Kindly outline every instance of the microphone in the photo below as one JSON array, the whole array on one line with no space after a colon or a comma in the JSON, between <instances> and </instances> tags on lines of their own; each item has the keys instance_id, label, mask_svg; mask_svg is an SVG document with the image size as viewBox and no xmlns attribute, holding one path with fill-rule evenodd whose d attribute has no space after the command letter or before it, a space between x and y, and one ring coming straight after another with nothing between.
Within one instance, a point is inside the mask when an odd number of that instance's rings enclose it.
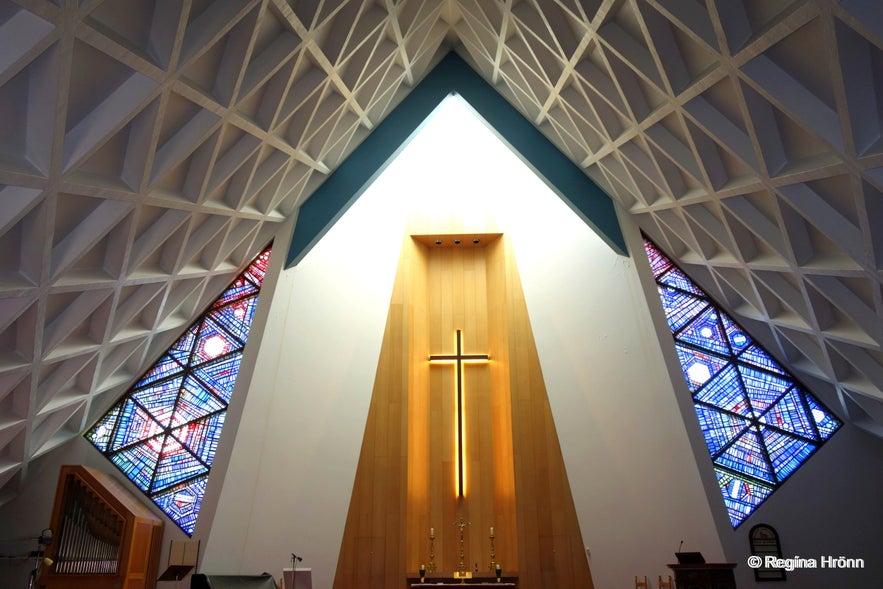
<instances>
[{"instance_id":1,"label":"microphone","mask_svg":"<svg viewBox=\"0 0 883 589\"><path fill-rule=\"evenodd\" d=\"M291 555L293 563L294 562L301 562L303 559L295 554L293 552Z\"/></svg>"},{"instance_id":2,"label":"microphone","mask_svg":"<svg viewBox=\"0 0 883 589\"><path fill-rule=\"evenodd\" d=\"M53 533L50 528L45 528L41 533L38 539L38 543L42 545L49 545L52 543Z\"/></svg>"},{"instance_id":3,"label":"microphone","mask_svg":"<svg viewBox=\"0 0 883 589\"><path fill-rule=\"evenodd\" d=\"M681 551L681 549L684 543L684 540L681 540L679 547L677 551L679 554Z\"/></svg>"}]
</instances>

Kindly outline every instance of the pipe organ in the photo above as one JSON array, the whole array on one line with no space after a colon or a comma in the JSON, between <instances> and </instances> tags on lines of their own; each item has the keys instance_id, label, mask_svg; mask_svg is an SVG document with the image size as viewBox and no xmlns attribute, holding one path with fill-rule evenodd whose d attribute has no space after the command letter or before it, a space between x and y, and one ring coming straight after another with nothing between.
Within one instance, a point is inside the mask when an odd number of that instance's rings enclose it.
<instances>
[{"instance_id":1,"label":"pipe organ","mask_svg":"<svg viewBox=\"0 0 883 589\"><path fill-rule=\"evenodd\" d=\"M56 540L47 550L47 554L54 562L40 579L39 586L46 589L66 589L76 587L89 587L93 589L152 589L155 583L162 537L163 522L129 492L111 475L82 466L62 466L57 489L51 524Z\"/></svg>"},{"instance_id":2,"label":"pipe organ","mask_svg":"<svg viewBox=\"0 0 883 589\"><path fill-rule=\"evenodd\" d=\"M68 477L63 491L62 512L58 528L59 532L59 545L55 559L55 571L60 574L116 573L118 569L118 560L123 527L126 521L106 504L97 500L82 480L76 477Z\"/></svg>"}]
</instances>

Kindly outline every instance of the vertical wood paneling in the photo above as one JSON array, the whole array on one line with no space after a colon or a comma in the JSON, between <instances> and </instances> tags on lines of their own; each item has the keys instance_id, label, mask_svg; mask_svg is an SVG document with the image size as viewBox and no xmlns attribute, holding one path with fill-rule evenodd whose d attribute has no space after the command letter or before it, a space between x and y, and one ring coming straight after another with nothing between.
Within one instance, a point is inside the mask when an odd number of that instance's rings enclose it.
<instances>
[{"instance_id":1,"label":"vertical wood paneling","mask_svg":"<svg viewBox=\"0 0 883 589\"><path fill-rule=\"evenodd\" d=\"M426 316L422 304L412 307L413 296L422 297L420 262L422 255L407 239L404 244L394 287L358 464L334 584L334 588L404 586L408 547L414 543L408 537L415 532L404 522L419 521L419 514L408 514L408 492L421 485L409 485L408 443L411 437L408 425L411 419L410 394L414 372L414 349L425 345L419 341L425 331L421 317ZM427 464L426 457L415 452L415 463ZM414 414L415 428L419 427L420 415ZM411 266L417 266L418 272L412 272ZM420 476L419 467L414 476Z\"/></svg>"},{"instance_id":2,"label":"vertical wood paneling","mask_svg":"<svg viewBox=\"0 0 883 589\"><path fill-rule=\"evenodd\" d=\"M560 588L591 588L592 584L575 509L554 424L520 282L511 249L504 235L499 248L503 250L505 262L504 279L506 293L505 314L508 328L509 376L512 404L512 435L515 473L516 512L518 531L519 586L525 588L555 587Z\"/></svg>"},{"instance_id":3,"label":"vertical wood paneling","mask_svg":"<svg viewBox=\"0 0 883 589\"><path fill-rule=\"evenodd\" d=\"M466 569L487 572L490 561L489 527L495 527L495 559L506 571L518 574L520 588L591 588L591 580L517 271L506 238L482 240L482 246L434 247L406 238L402 248L334 585L335 589L374 587L404 587L406 575L429 563L429 528L435 528L435 561L439 572L455 572L460 561L459 529L453 524L461 517L471 523L464 531ZM466 424L467 495L463 500L455 496L456 376L454 365L429 366L428 355L455 353L455 332L462 329L464 353L490 353L489 363L464 365L464 400Z\"/></svg>"},{"instance_id":4,"label":"vertical wood paneling","mask_svg":"<svg viewBox=\"0 0 883 589\"><path fill-rule=\"evenodd\" d=\"M506 283L505 251L502 246L503 241L499 238L486 246L486 280L488 316L488 336L491 359L490 397L491 445L494 458L492 464L493 480L493 509L490 513L495 529L495 559L507 571L516 571L520 568L517 549L521 532L517 523L515 508L515 469L512 433L512 403L510 386L511 352L509 345L509 323L507 313L509 295Z\"/></svg>"}]
</instances>

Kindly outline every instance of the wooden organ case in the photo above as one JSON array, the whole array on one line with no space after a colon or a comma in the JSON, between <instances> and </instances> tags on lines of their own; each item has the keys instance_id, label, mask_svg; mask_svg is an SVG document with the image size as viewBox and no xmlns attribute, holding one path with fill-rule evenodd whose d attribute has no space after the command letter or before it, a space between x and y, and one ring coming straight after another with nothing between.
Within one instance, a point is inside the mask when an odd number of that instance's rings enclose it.
<instances>
[{"instance_id":1,"label":"wooden organ case","mask_svg":"<svg viewBox=\"0 0 883 589\"><path fill-rule=\"evenodd\" d=\"M40 578L38 586L45 589L70 589L87 587L91 589L154 589L162 541L163 522L111 475L80 465L66 465L61 467L51 523L55 541L48 547L46 556L55 561Z\"/></svg>"}]
</instances>

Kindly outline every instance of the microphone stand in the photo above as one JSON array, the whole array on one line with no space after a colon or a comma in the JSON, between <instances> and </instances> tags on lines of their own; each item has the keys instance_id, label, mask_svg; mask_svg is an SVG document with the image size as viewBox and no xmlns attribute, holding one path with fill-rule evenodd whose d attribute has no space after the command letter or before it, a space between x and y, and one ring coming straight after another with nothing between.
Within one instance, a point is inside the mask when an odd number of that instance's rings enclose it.
<instances>
[{"instance_id":1,"label":"microphone stand","mask_svg":"<svg viewBox=\"0 0 883 589\"><path fill-rule=\"evenodd\" d=\"M292 580L292 587L287 589L294 589L296 586L296 563L302 561L302 558L291 552L292 574L291 578Z\"/></svg>"},{"instance_id":2,"label":"microphone stand","mask_svg":"<svg viewBox=\"0 0 883 589\"><path fill-rule=\"evenodd\" d=\"M41 571L41 567L45 564L48 566L51 565L51 560L44 558L45 552L45 547L52 543L52 530L48 528L43 530L38 538L38 546L37 550L33 552L34 558L34 569L29 573L28 589L36 589L37 581Z\"/></svg>"}]
</instances>

